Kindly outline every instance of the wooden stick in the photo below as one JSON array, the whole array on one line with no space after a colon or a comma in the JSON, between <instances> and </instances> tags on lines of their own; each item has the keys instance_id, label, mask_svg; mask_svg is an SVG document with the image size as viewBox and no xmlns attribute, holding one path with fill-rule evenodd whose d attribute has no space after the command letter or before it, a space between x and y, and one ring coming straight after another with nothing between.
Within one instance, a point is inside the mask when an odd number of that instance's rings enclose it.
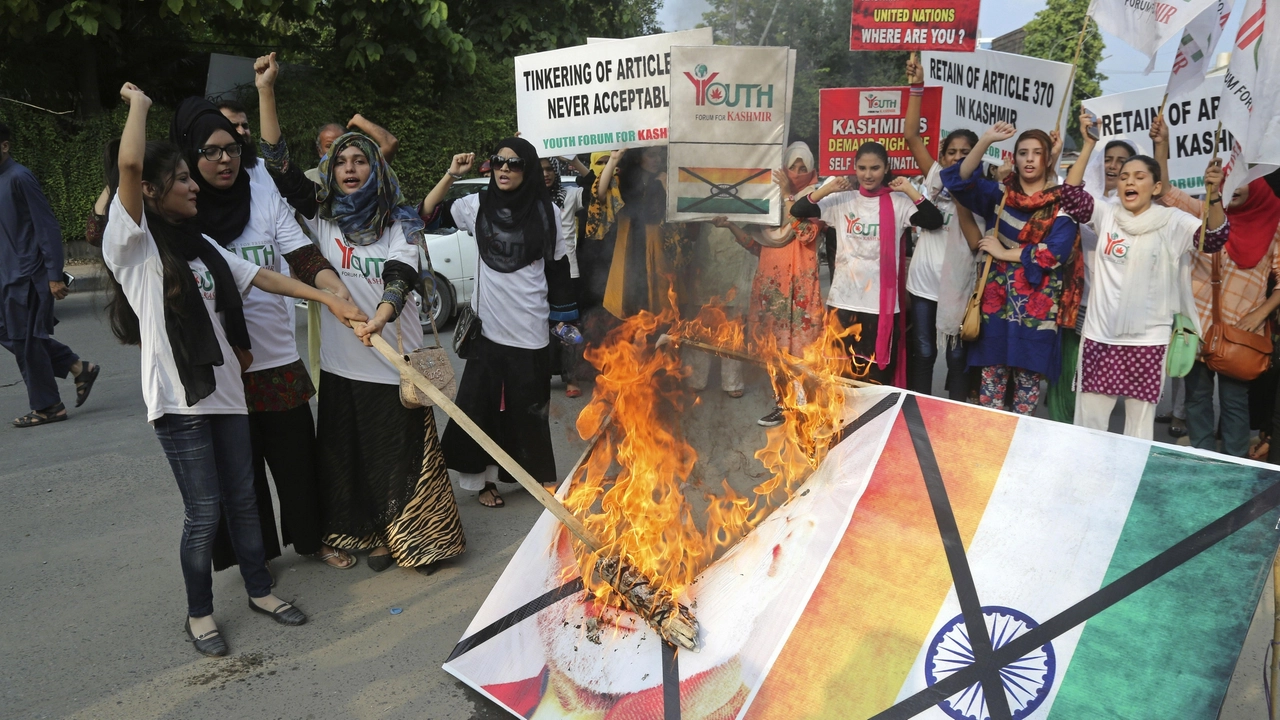
<instances>
[{"instance_id":1,"label":"wooden stick","mask_svg":"<svg viewBox=\"0 0 1280 720\"><path fill-rule=\"evenodd\" d=\"M409 380L439 407L465 431L501 466L540 503L549 511L580 541L592 552L598 552L604 545L555 496L541 485L452 401L410 365L403 356L395 351L378 332L370 336L373 346L399 370L402 378ZM362 323L353 322L352 327L361 328Z\"/></svg>"},{"instance_id":2,"label":"wooden stick","mask_svg":"<svg viewBox=\"0 0 1280 720\"><path fill-rule=\"evenodd\" d=\"M766 361L743 352L730 349L681 337L671 336L671 342L675 345L686 346L723 357L747 362L758 365L767 365ZM852 387L875 387L873 384L842 377L834 377L821 375L802 362L783 360L783 363L802 373L821 382L829 381L840 385Z\"/></svg>"},{"instance_id":3,"label":"wooden stick","mask_svg":"<svg viewBox=\"0 0 1280 720\"><path fill-rule=\"evenodd\" d=\"M1070 101L1071 97L1074 93L1072 88L1074 78L1091 17L1086 9L1085 20L1079 35L1071 70L1065 94L1060 105L1057 121L1054 127L1055 131L1061 127L1063 115L1066 106Z\"/></svg>"},{"instance_id":4,"label":"wooden stick","mask_svg":"<svg viewBox=\"0 0 1280 720\"><path fill-rule=\"evenodd\" d=\"M587 446L569 472L566 476L566 481L571 483L574 477L611 425L612 417L612 408L608 413L597 430L588 441Z\"/></svg>"},{"instance_id":5,"label":"wooden stick","mask_svg":"<svg viewBox=\"0 0 1280 720\"><path fill-rule=\"evenodd\" d=\"M1161 105L1158 114L1159 117L1163 117L1167 106L1167 102L1170 95L1166 92L1163 97Z\"/></svg>"},{"instance_id":6,"label":"wooden stick","mask_svg":"<svg viewBox=\"0 0 1280 720\"><path fill-rule=\"evenodd\" d=\"M1209 196L1212 191L1212 187L1206 186L1206 190L1203 202L1202 219L1199 237L1199 251L1203 254L1207 233L1208 215L1210 207ZM1220 135L1223 123L1219 121L1215 130L1214 137L1214 152L1211 159L1211 163L1219 159L1219 155L1218 147Z\"/></svg>"}]
</instances>

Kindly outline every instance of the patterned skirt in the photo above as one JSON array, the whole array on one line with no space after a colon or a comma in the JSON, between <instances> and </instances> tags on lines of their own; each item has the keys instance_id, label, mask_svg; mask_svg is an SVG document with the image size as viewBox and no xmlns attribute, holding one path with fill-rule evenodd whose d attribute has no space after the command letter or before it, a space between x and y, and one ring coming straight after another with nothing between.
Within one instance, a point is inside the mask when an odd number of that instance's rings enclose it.
<instances>
[{"instance_id":1,"label":"patterned skirt","mask_svg":"<svg viewBox=\"0 0 1280 720\"><path fill-rule=\"evenodd\" d=\"M1084 338L1081 365L1081 391L1103 395L1120 396L1158 404L1164 377L1164 365L1167 346L1121 346L1097 342Z\"/></svg>"},{"instance_id":2,"label":"patterned skirt","mask_svg":"<svg viewBox=\"0 0 1280 720\"><path fill-rule=\"evenodd\" d=\"M421 408L409 410L400 403L398 386L355 381L322 370L325 393L320 397L317 433L317 477L324 506L326 544L348 550L365 550L387 545L398 565L406 567L422 566L461 554L465 548L465 537L442 454L433 413Z\"/></svg>"}]
</instances>

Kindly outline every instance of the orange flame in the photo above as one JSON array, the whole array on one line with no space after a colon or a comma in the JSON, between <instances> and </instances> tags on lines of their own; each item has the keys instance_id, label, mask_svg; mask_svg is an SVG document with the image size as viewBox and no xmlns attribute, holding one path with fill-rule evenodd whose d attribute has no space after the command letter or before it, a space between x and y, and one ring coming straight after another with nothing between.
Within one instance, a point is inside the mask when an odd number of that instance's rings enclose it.
<instances>
[{"instance_id":1,"label":"orange flame","mask_svg":"<svg viewBox=\"0 0 1280 720\"><path fill-rule=\"evenodd\" d=\"M693 339L728 350L743 351L748 346L742 320L734 320L715 299L690 320L682 322L673 302L658 315L644 311L624 321L600 346L587 349L584 357L600 370L592 400L577 419L577 430L584 439L595 435L611 411L611 424L571 488L565 503L604 544L596 554L574 544L578 565L590 591L602 602L617 604L610 587L591 572L600 557L622 556L658 586L678 596L715 557L718 551L731 546L788 499L825 457L844 415L844 379L856 374L841 342L860 328L841 329L831 313L822 336L799 359L779 349L771 333L758 333L752 340L754 354L766 365L786 421L768 432L765 446L755 453L771 476L744 496L722 481L723 495L709 496L702 530L683 492L699 456L679 431L681 414L696 401L680 382L689 374L671 345L655 346L660 335Z\"/></svg>"}]
</instances>

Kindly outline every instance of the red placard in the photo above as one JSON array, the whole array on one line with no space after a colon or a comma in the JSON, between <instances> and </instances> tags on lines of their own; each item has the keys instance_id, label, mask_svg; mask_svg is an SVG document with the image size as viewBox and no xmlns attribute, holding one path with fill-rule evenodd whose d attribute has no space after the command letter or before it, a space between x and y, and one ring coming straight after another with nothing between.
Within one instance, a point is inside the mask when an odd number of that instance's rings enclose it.
<instances>
[{"instance_id":1,"label":"red placard","mask_svg":"<svg viewBox=\"0 0 1280 720\"><path fill-rule=\"evenodd\" d=\"M877 87L873 88L841 88L820 90L820 128L819 175L854 175L856 151L866 141L880 142L888 150L890 166L895 175L908 176L921 175L920 170L904 138L906 108L909 92L908 87ZM931 156L937 157L940 137L939 131L942 93L941 87L924 87L921 110L921 136L925 141Z\"/></svg>"},{"instance_id":2,"label":"red placard","mask_svg":"<svg viewBox=\"0 0 1280 720\"><path fill-rule=\"evenodd\" d=\"M934 50L960 52L972 52L976 47L980 0L853 0L851 26L850 49L854 51L907 50Z\"/></svg>"}]
</instances>

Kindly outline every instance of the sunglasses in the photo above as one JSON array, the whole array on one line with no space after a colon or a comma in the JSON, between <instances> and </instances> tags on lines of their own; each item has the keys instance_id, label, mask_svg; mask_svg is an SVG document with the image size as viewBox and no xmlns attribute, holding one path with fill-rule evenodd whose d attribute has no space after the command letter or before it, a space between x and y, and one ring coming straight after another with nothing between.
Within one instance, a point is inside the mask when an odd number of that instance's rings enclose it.
<instances>
[{"instance_id":1,"label":"sunglasses","mask_svg":"<svg viewBox=\"0 0 1280 720\"><path fill-rule=\"evenodd\" d=\"M200 154L207 160L211 162L220 161L225 152L226 157L234 159L242 156L243 147L239 144L232 144L225 146L205 146L199 150Z\"/></svg>"},{"instance_id":2,"label":"sunglasses","mask_svg":"<svg viewBox=\"0 0 1280 720\"><path fill-rule=\"evenodd\" d=\"M490 165L492 170L496 170L505 165L510 171L523 172L525 168L524 158L514 157L509 158L498 155L493 155L490 159Z\"/></svg>"}]
</instances>

